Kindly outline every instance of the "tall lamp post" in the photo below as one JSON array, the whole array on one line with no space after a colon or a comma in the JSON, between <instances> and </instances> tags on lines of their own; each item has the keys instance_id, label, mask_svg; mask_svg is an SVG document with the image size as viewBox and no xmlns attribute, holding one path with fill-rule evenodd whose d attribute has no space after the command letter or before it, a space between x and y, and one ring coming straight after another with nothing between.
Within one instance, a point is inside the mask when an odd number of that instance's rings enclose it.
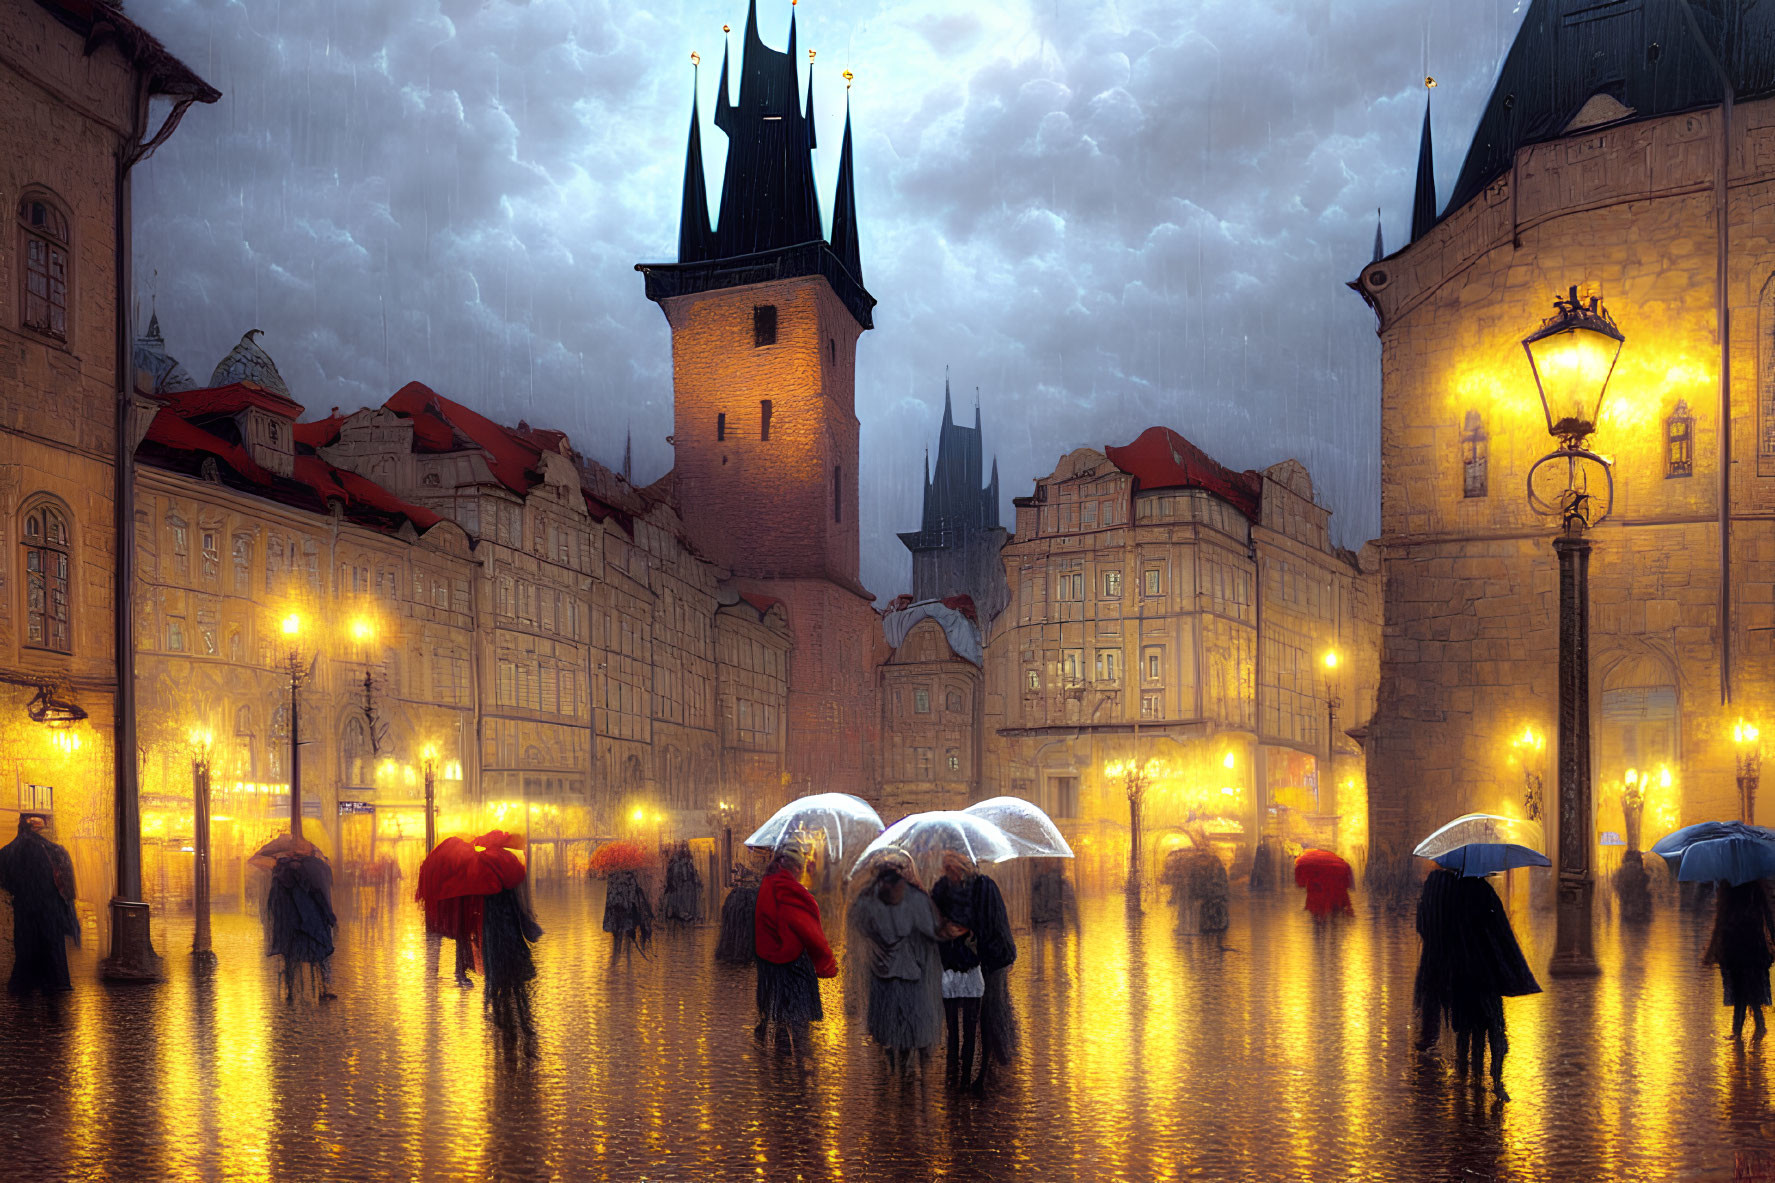
<instances>
[{"instance_id":1,"label":"tall lamp post","mask_svg":"<svg viewBox=\"0 0 1775 1183\"><path fill-rule=\"evenodd\" d=\"M1110 764L1105 771L1110 778L1122 777L1128 798L1130 822L1130 843L1129 866L1126 889L1130 897L1138 897L1143 885L1143 863L1142 859L1144 798L1152 780L1159 770L1158 762L1150 759L1143 763L1131 759Z\"/></svg>"},{"instance_id":2,"label":"tall lamp post","mask_svg":"<svg viewBox=\"0 0 1775 1183\"><path fill-rule=\"evenodd\" d=\"M193 728L189 737L192 754L192 772L194 811L194 928L192 954L194 967L201 971L212 969L218 962L211 943L211 866L210 815L212 732L206 728Z\"/></svg>"},{"instance_id":3,"label":"tall lamp post","mask_svg":"<svg viewBox=\"0 0 1775 1183\"><path fill-rule=\"evenodd\" d=\"M300 774L299 713L299 692L310 671L305 671L301 663L300 638L305 624L299 614L291 613L284 618L281 626L287 648L286 661L289 689L289 704L290 834L297 839L303 838L303 821Z\"/></svg>"},{"instance_id":4,"label":"tall lamp post","mask_svg":"<svg viewBox=\"0 0 1775 1183\"><path fill-rule=\"evenodd\" d=\"M1755 804L1760 774L1761 754L1759 729L1753 724L1740 719L1733 726L1733 738L1736 749L1737 783L1739 794L1740 820L1748 824L1755 824Z\"/></svg>"},{"instance_id":5,"label":"tall lamp post","mask_svg":"<svg viewBox=\"0 0 1775 1183\"><path fill-rule=\"evenodd\" d=\"M435 745L426 745L423 751L425 827L425 849L428 855L436 846L435 823L436 814L434 780L437 751Z\"/></svg>"},{"instance_id":6,"label":"tall lamp post","mask_svg":"<svg viewBox=\"0 0 1775 1183\"><path fill-rule=\"evenodd\" d=\"M1608 461L1586 448L1625 338L1596 296L1583 301L1573 285L1565 298L1555 300L1555 312L1522 342L1542 401L1550 435L1558 441L1557 449L1532 465L1527 482L1530 507L1561 522L1561 533L1553 542L1559 565L1560 588L1557 757L1558 761L1558 890L1555 951L1550 967L1552 976L1588 976L1600 972L1594 954L1592 921L1594 892L1589 672L1588 569L1591 544L1584 532L1607 517L1612 507L1612 477ZM1594 467L1605 481L1603 493L1591 493L1587 478Z\"/></svg>"},{"instance_id":7,"label":"tall lamp post","mask_svg":"<svg viewBox=\"0 0 1775 1183\"><path fill-rule=\"evenodd\" d=\"M1339 652L1334 648L1326 651L1322 658L1325 683L1325 698L1327 710L1327 750L1322 785L1335 791L1336 782L1334 765L1336 752L1335 743L1337 712L1341 704L1336 678L1341 660ZM1325 803L1322 795L1320 806L1321 813L1325 812Z\"/></svg>"}]
</instances>

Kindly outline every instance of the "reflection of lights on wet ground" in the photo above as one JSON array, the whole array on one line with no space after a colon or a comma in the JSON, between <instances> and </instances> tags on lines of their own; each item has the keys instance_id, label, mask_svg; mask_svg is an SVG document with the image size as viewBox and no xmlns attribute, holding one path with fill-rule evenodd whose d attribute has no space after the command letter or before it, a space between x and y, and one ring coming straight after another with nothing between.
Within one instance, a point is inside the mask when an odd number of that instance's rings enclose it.
<instances>
[{"instance_id":1,"label":"reflection of lights on wet ground","mask_svg":"<svg viewBox=\"0 0 1775 1183\"><path fill-rule=\"evenodd\" d=\"M506 1067L495 1049L479 992L451 984L451 943L428 944L407 890L339 889L338 1003L283 1003L254 918L220 903L215 921L220 971L206 982L189 973L189 916L155 916L171 980L148 991L111 992L93 984L95 948L74 952L78 988L59 1023L0 998L0 1079L33 1082L31 1135L10 1151L13 1177L221 1178L238 1177L932 1178L937 1177L1338 1179L1729 1177L1734 1151L1762 1147L1772 1091L1763 1048L1725 1046L1717 975L1696 965L1709 917L1662 906L1647 928L1622 930L1599 888L1599 979L1577 984L1541 979L1548 993L1509 1002L1511 1102L1499 1109L1470 1087L1419 1072L1412 1055L1411 981L1417 952L1409 908L1389 915L1359 893L1356 919L1316 929L1293 891L1255 902L1237 891L1225 942L1180 932L1159 897L1131 920L1119 895L1085 895L1082 941L1022 936L1013 978L1025 1046L1007 1088L985 1103L885 1077L834 981L825 984L819 1072L808 1082L751 1042L752 974L713 963L714 929L658 931L653 955L611 968L598 888L579 881L569 890L539 887L538 1012L545 1053L534 1068ZM1516 892L1515 920L1537 972L1550 954L1553 914L1526 908L1526 879Z\"/></svg>"}]
</instances>

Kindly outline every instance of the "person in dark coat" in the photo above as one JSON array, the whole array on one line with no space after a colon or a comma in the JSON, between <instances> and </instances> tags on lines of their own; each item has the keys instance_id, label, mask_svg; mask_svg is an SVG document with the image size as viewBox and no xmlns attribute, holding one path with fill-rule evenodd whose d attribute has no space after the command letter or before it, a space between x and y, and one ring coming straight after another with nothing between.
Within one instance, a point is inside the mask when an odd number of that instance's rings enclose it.
<instances>
[{"instance_id":1,"label":"person in dark coat","mask_svg":"<svg viewBox=\"0 0 1775 1183\"><path fill-rule=\"evenodd\" d=\"M531 946L543 934L531 908L527 878L512 887L486 897L482 908L482 950L484 969L484 995L486 1008L514 1051L520 1039L527 1054L535 1053L535 1031L531 1011L530 984L537 975Z\"/></svg>"},{"instance_id":2,"label":"person in dark coat","mask_svg":"<svg viewBox=\"0 0 1775 1183\"><path fill-rule=\"evenodd\" d=\"M1448 1016L1456 1035L1456 1072L1465 1073L1470 1059L1474 1079L1483 1077L1486 1043L1490 1044L1492 1088L1497 1098L1508 1099L1502 1080L1504 1058L1508 1048L1503 998L1537 993L1541 990L1519 946L1500 898L1486 878L1462 876L1457 880L1453 900L1457 938Z\"/></svg>"},{"instance_id":3,"label":"person in dark coat","mask_svg":"<svg viewBox=\"0 0 1775 1183\"><path fill-rule=\"evenodd\" d=\"M607 881L606 901L602 928L613 935L612 962L622 953L632 954L633 948L638 946L645 950L650 942L653 923L653 911L639 872L626 869L611 872Z\"/></svg>"},{"instance_id":4,"label":"person in dark coat","mask_svg":"<svg viewBox=\"0 0 1775 1183\"><path fill-rule=\"evenodd\" d=\"M338 922L331 903L333 881L329 863L312 845L305 842L298 848L281 852L272 871L267 901L267 915L270 926L269 955L281 956L286 995L293 1000L298 975L306 965L321 1001L336 998L330 987L330 959L334 951L333 930Z\"/></svg>"},{"instance_id":5,"label":"person in dark coat","mask_svg":"<svg viewBox=\"0 0 1775 1183\"><path fill-rule=\"evenodd\" d=\"M941 1038L943 1022L943 968L938 951L939 936L954 931L940 920L934 905L919 883L909 858L884 859L852 904L847 915L847 954L852 966L852 991L867 997L867 1028L872 1040L886 1051L890 1066L908 1075Z\"/></svg>"},{"instance_id":6,"label":"person in dark coat","mask_svg":"<svg viewBox=\"0 0 1775 1183\"><path fill-rule=\"evenodd\" d=\"M963 972L978 967L982 977L979 1010L981 1054L979 1075L972 1081L975 1092L985 1091L991 1064L1008 1065L1014 1054L1016 1042L1015 1020L1008 988L1008 972L1018 953L1004 900L994 880L978 871L970 859L956 852L946 852L943 857L944 877L933 887L932 898L944 920L967 933L944 943L942 951L945 970ZM951 1021L949 1041L959 1083L966 1084L972 1067L957 1053L957 1022ZM966 1026L965 996L945 1000L946 1012Z\"/></svg>"},{"instance_id":7,"label":"person in dark coat","mask_svg":"<svg viewBox=\"0 0 1775 1183\"><path fill-rule=\"evenodd\" d=\"M1731 1040L1740 1041L1747 1009L1754 1016L1754 1039L1762 1039L1766 1032L1763 1008L1771 1004L1770 967L1775 961L1775 921L1764 885L1758 880L1739 885L1719 884L1716 893L1715 922L1702 963L1718 966L1721 975L1724 1005L1734 1008Z\"/></svg>"},{"instance_id":8,"label":"person in dark coat","mask_svg":"<svg viewBox=\"0 0 1775 1183\"><path fill-rule=\"evenodd\" d=\"M733 869L732 887L722 905L719 937L715 953L717 960L733 964L752 965L755 955L754 928L760 875L750 867L738 866Z\"/></svg>"},{"instance_id":9,"label":"person in dark coat","mask_svg":"<svg viewBox=\"0 0 1775 1183\"><path fill-rule=\"evenodd\" d=\"M1421 941L1420 957L1414 982L1413 1000L1421 1018L1416 1047L1422 1057L1433 1060L1440 1037L1442 1018L1449 1006L1454 958L1453 943L1453 898L1459 875L1438 866L1424 879L1416 912L1416 929Z\"/></svg>"},{"instance_id":10,"label":"person in dark coat","mask_svg":"<svg viewBox=\"0 0 1775 1183\"><path fill-rule=\"evenodd\" d=\"M38 991L48 995L72 990L65 941L71 939L78 943L81 933L74 907L75 887L71 860L63 847L46 837L47 815L35 813L21 814L16 837L0 850L0 887L10 894L13 913L14 963L7 990L16 996Z\"/></svg>"},{"instance_id":11,"label":"person in dark coat","mask_svg":"<svg viewBox=\"0 0 1775 1183\"><path fill-rule=\"evenodd\" d=\"M688 844L680 842L667 864L660 909L663 920L691 925L700 922L703 916L703 886Z\"/></svg>"},{"instance_id":12,"label":"person in dark coat","mask_svg":"<svg viewBox=\"0 0 1775 1183\"><path fill-rule=\"evenodd\" d=\"M760 1018L754 1034L762 1041L775 1026L779 1052L793 1052L805 1069L813 1066L810 1023L825 1018L817 979L836 977L838 967L822 928L819 905L801 881L808 851L799 839L790 838L777 849L760 884L756 906L754 935L757 975L755 999Z\"/></svg>"}]
</instances>

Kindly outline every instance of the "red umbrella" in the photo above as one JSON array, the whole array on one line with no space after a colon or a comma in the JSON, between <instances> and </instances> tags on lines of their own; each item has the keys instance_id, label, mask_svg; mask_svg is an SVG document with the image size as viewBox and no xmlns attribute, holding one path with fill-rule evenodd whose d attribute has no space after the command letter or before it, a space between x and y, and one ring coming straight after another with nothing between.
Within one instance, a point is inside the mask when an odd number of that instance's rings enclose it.
<instances>
[{"instance_id":1,"label":"red umbrella","mask_svg":"<svg viewBox=\"0 0 1775 1183\"><path fill-rule=\"evenodd\" d=\"M1318 920L1325 920L1337 912L1354 913L1349 891L1353 883L1353 872L1349 863L1331 851L1308 849L1295 860L1295 883L1307 891L1306 908Z\"/></svg>"},{"instance_id":2,"label":"red umbrella","mask_svg":"<svg viewBox=\"0 0 1775 1183\"><path fill-rule=\"evenodd\" d=\"M482 903L489 896L522 883L526 875L525 864L510 851L522 846L522 838L497 830L468 841L457 837L446 838L421 862L415 898L425 905L428 931L458 940L479 944Z\"/></svg>"},{"instance_id":3,"label":"red umbrella","mask_svg":"<svg viewBox=\"0 0 1775 1183\"><path fill-rule=\"evenodd\" d=\"M628 841L616 841L600 846L594 853L590 861L590 871L593 877L606 877L618 871L642 871L651 868L652 860L644 849L636 843Z\"/></svg>"}]
</instances>

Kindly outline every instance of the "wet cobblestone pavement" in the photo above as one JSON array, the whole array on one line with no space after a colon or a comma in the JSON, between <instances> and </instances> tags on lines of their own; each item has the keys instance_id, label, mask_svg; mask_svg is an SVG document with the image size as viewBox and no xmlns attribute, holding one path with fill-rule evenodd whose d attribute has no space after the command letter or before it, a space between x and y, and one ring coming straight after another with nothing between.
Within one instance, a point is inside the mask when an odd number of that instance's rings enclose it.
<instances>
[{"instance_id":1,"label":"wet cobblestone pavement","mask_svg":"<svg viewBox=\"0 0 1775 1183\"><path fill-rule=\"evenodd\" d=\"M92 949L76 955L77 992L58 1007L0 999L0 1178L35 1179L961 1179L1546 1180L1775 1178L1775 1045L1728 1045L1717 979L1697 964L1706 919L1666 908L1645 928L1623 930L1607 919L1598 937L1605 976L1510 1003L1509 1102L1419 1066L1412 1053L1410 987L1417 949L1409 917L1370 910L1328 932L1316 931L1294 896L1235 900L1227 944L1176 932L1171 912L1155 902L1131 921L1118 896L1085 899L1082 937L1066 944L1023 942L1013 981L1025 1042L1013 1075L986 1099L948 1094L938 1066L930 1082L889 1077L829 983L818 1070L808 1078L752 1042L751 973L713 963L714 928L663 932L651 957L612 966L595 884L538 895L540 1058L506 1062L482 1013L480 993L459 990L429 956L416 907L362 897L342 926L333 1003L284 1003L252 917L217 917L218 976L196 979L183 952L167 956L171 981L151 989L95 985ZM1544 967L1552 916L1516 916L1533 964ZM156 933L162 951L187 949L189 919L171 918Z\"/></svg>"}]
</instances>

